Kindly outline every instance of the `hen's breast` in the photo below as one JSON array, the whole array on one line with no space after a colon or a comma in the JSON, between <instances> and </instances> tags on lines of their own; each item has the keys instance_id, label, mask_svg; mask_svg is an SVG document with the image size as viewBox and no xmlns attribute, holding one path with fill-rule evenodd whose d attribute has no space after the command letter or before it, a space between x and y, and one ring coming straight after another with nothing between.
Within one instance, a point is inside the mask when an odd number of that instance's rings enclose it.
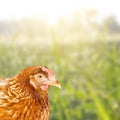
<instances>
[{"instance_id":1,"label":"hen's breast","mask_svg":"<svg viewBox=\"0 0 120 120\"><path fill-rule=\"evenodd\" d=\"M40 99L37 101L34 100L30 98L31 99L20 101L19 100L17 104L17 102L15 103L7 103L7 101L3 103L4 105L5 106L1 106L0 109L1 113L0 111L0 120L48 120L49 118L49 109L48 102L46 100Z\"/></svg>"},{"instance_id":2,"label":"hen's breast","mask_svg":"<svg viewBox=\"0 0 120 120\"><path fill-rule=\"evenodd\" d=\"M3 78L1 81L0 79L0 120L48 120L49 118L49 109L48 96L47 94L43 95L42 96L40 91L37 93L33 91L31 92L29 88L28 90L26 86L18 86L20 85L16 82L14 83L13 81L12 85L11 85L7 87L5 86L9 83L8 82L6 79L4 82ZM13 89L14 88L16 89Z\"/></svg>"},{"instance_id":3,"label":"hen's breast","mask_svg":"<svg viewBox=\"0 0 120 120\"><path fill-rule=\"evenodd\" d=\"M12 117L17 120L48 120L49 114L49 107L48 107L46 102L45 100L41 100L41 103L35 103L35 101L31 100L27 101L25 101L18 104L21 106L17 107L17 108L18 109L13 112L14 113ZM13 105L13 109L15 107L16 109L16 104L14 107Z\"/></svg>"}]
</instances>

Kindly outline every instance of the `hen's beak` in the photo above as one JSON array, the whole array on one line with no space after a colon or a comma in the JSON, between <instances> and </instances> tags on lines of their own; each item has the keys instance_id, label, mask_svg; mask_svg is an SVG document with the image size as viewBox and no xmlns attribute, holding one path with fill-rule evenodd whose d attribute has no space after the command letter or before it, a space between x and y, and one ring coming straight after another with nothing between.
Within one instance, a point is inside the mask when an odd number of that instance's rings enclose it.
<instances>
[{"instance_id":1,"label":"hen's beak","mask_svg":"<svg viewBox=\"0 0 120 120\"><path fill-rule=\"evenodd\" d=\"M61 85L60 85L59 81L55 80L47 80L47 82L46 80L44 84L47 85L51 85L57 87L61 89Z\"/></svg>"},{"instance_id":2,"label":"hen's beak","mask_svg":"<svg viewBox=\"0 0 120 120\"><path fill-rule=\"evenodd\" d=\"M60 85L59 81L55 80L56 81L48 81L50 86L51 85L52 85L61 89L61 85Z\"/></svg>"}]
</instances>

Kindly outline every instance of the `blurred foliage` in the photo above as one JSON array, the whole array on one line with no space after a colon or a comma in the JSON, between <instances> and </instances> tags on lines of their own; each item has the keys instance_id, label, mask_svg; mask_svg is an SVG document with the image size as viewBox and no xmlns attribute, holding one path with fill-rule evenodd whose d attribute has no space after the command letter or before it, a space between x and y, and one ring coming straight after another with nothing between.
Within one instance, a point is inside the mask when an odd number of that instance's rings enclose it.
<instances>
[{"instance_id":1,"label":"blurred foliage","mask_svg":"<svg viewBox=\"0 0 120 120\"><path fill-rule=\"evenodd\" d=\"M91 16L85 16L86 20L89 18L85 26L80 21L79 15L75 15L76 18L71 21L67 22L61 20L58 25L57 25L52 28L47 27L45 28L46 24L40 24L45 27L42 27L35 25L25 21L24 20L24 25L27 25L19 31L16 31L10 38L3 35L3 33L0 37L0 76L13 76L23 69L25 67L31 65L45 65L49 67L55 71L57 78L62 84L62 90L59 90L53 87L50 88L49 93L49 97L51 105L51 110L50 119L53 120L116 120L120 120L120 94L119 96L120 86L119 72L120 70L120 42L118 41L118 37L113 37L109 34L107 25L101 28L101 32L97 32L97 33L93 38L91 35L95 30L99 31L101 27L95 27L99 25L93 23L94 14ZM108 41L105 39L109 38L113 40ZM86 42L81 41L84 39ZM35 26L37 29L37 34ZM27 32L27 37L25 36ZM90 42L93 40L95 42Z\"/></svg>"},{"instance_id":2,"label":"blurred foliage","mask_svg":"<svg viewBox=\"0 0 120 120\"><path fill-rule=\"evenodd\" d=\"M120 84L119 76L120 66L120 59L119 44L115 43L105 43L103 42L91 44L86 44L80 43L69 45L59 45L53 41L53 46L49 47L41 47L38 45L31 45L27 44L26 46L21 46L12 44L12 43L8 45L4 43L0 43L0 76L13 76L26 66L31 65L47 65L55 71L57 77L60 81L62 85L62 89L61 91L54 88L50 89L49 94L51 105L51 120L82 120L112 120L112 119L116 120L120 120L120 114L119 116L120 108L119 110L120 105L119 100L120 102L120 97L119 92L120 88L119 84Z\"/></svg>"},{"instance_id":3,"label":"blurred foliage","mask_svg":"<svg viewBox=\"0 0 120 120\"><path fill-rule=\"evenodd\" d=\"M17 39L24 41L28 41L29 42L31 40L39 43L39 41L45 44L50 44L51 35L50 34L49 30L51 26L55 28L54 29L56 32L57 38L59 38L58 42L67 43L73 41L84 41L82 42L90 41L95 42L98 37L99 36L106 36L106 38L104 37L104 41L108 40L112 40L112 38L117 37L119 40L120 38L120 25L116 19L115 16L112 15L102 19L97 11L93 10L89 11L85 10L83 11L79 11L72 14L68 17L61 17L54 23L49 23L49 19L47 22L47 19L31 18L25 18L18 20L10 21L0 21L0 37L4 40L10 41L19 36Z\"/></svg>"}]
</instances>

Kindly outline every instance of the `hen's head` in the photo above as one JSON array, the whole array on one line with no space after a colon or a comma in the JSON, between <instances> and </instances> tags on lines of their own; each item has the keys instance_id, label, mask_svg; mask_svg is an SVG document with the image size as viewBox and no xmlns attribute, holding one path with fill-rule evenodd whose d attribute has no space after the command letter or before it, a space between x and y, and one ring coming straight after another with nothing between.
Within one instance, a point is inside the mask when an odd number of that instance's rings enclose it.
<instances>
[{"instance_id":1,"label":"hen's head","mask_svg":"<svg viewBox=\"0 0 120 120\"><path fill-rule=\"evenodd\" d=\"M49 87L50 86L55 86L59 88L61 88L61 87L60 83L56 80L54 72L48 68L44 66L30 66L32 67L28 67L23 70L19 75L18 73L18 77L23 79L27 81L29 81L30 84L36 89L41 89L43 91L47 90Z\"/></svg>"}]
</instances>

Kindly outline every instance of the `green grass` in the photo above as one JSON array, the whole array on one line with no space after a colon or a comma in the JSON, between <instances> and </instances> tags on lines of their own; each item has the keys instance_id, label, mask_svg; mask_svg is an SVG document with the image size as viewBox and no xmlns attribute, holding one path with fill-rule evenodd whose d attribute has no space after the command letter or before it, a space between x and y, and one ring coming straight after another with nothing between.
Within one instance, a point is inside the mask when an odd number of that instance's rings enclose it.
<instances>
[{"instance_id":1,"label":"green grass","mask_svg":"<svg viewBox=\"0 0 120 120\"><path fill-rule=\"evenodd\" d=\"M120 57L119 46L115 42L111 44L103 42L97 42L93 44L89 43L82 43L66 44L68 45L62 44L58 44L57 39L58 39L54 32L55 31L51 31L52 35L51 39L52 39L52 46L43 46L39 44L33 44L19 45L17 41L18 40L14 40L6 44L6 42L0 42L0 76L13 76L26 66L33 65L45 65L49 67L55 71L57 78L62 84L62 90L57 89L53 87L50 88L49 93L49 97L51 105L51 110L50 119L53 120L120 120L120 97L119 93L120 89Z\"/></svg>"}]
</instances>

